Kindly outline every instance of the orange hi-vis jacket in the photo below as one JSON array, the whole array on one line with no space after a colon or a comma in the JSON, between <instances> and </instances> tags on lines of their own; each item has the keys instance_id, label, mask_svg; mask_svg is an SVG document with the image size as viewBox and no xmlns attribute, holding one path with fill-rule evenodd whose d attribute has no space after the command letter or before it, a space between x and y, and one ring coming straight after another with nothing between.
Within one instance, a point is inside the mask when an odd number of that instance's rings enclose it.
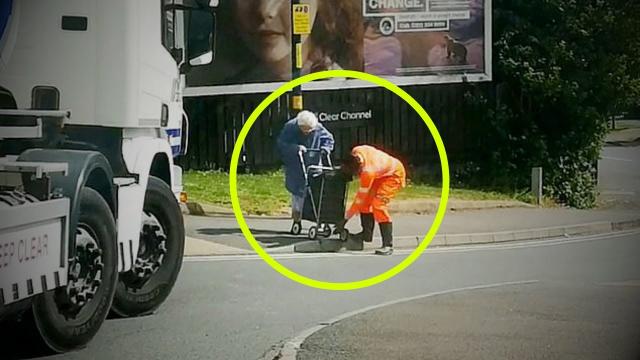
<instances>
[{"instance_id":1,"label":"orange hi-vis jacket","mask_svg":"<svg viewBox=\"0 0 640 360\"><path fill-rule=\"evenodd\" d=\"M353 203L347 212L346 216L347 220L354 216L357 213L373 213L375 220L379 223L384 223L391 222L387 206L389 202L401 188L406 187L406 174L404 166L401 161L391 156L386 153L371 146L365 145L353 148L352 155L360 159L361 167L361 171L359 177L361 183Z\"/></svg>"}]
</instances>

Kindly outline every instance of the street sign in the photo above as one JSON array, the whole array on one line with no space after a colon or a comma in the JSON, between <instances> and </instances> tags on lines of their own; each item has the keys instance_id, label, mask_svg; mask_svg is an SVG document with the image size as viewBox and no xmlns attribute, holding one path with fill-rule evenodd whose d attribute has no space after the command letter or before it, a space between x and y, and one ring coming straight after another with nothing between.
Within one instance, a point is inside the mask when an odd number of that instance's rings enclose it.
<instances>
[{"instance_id":1,"label":"street sign","mask_svg":"<svg viewBox=\"0 0 640 360\"><path fill-rule=\"evenodd\" d=\"M307 35L311 33L310 4L294 4L292 9L293 11L293 33L297 35Z\"/></svg>"},{"instance_id":2,"label":"street sign","mask_svg":"<svg viewBox=\"0 0 640 360\"><path fill-rule=\"evenodd\" d=\"M301 111L303 108L303 99L302 95L295 95L291 97L292 101L292 109L297 111Z\"/></svg>"}]
</instances>

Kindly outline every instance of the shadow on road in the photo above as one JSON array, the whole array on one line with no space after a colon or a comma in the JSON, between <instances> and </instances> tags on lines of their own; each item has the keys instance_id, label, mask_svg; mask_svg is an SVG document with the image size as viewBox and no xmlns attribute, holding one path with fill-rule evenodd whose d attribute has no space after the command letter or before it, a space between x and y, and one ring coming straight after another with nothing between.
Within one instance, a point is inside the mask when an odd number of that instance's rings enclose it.
<instances>
[{"instance_id":1,"label":"shadow on road","mask_svg":"<svg viewBox=\"0 0 640 360\"><path fill-rule=\"evenodd\" d=\"M270 237L258 236L256 238L257 241L263 244L268 248L284 247L300 243L310 241L307 237L302 235L297 237L293 236L274 236Z\"/></svg>"},{"instance_id":2,"label":"shadow on road","mask_svg":"<svg viewBox=\"0 0 640 360\"><path fill-rule=\"evenodd\" d=\"M27 311L20 317L13 316L7 319L3 319L3 323L0 329L0 343L2 350L2 354L0 358L8 360L19 359L34 359L43 358L55 354L44 343L40 337L36 328L31 311Z\"/></svg>"},{"instance_id":3,"label":"shadow on road","mask_svg":"<svg viewBox=\"0 0 640 360\"><path fill-rule=\"evenodd\" d=\"M204 235L214 236L225 235L242 235L241 229L237 228L205 228L203 229L198 229L197 233ZM288 231L263 230L260 229L251 229L252 234L257 235L289 235Z\"/></svg>"},{"instance_id":4,"label":"shadow on road","mask_svg":"<svg viewBox=\"0 0 640 360\"><path fill-rule=\"evenodd\" d=\"M304 232L300 235L296 236L291 235L288 231L281 231L258 229L251 229L251 232L259 243L263 244L268 248L273 248L284 247L308 241L310 241ZM230 235L234 235L243 236L242 232L238 229L228 228L204 228L196 230L198 234L211 236Z\"/></svg>"}]
</instances>

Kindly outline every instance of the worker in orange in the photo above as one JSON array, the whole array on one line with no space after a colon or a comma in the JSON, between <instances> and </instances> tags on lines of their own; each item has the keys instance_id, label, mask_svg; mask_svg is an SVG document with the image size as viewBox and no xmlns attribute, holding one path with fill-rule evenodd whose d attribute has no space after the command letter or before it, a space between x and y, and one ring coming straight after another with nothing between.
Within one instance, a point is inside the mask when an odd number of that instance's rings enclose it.
<instances>
[{"instance_id":1,"label":"worker in orange","mask_svg":"<svg viewBox=\"0 0 640 360\"><path fill-rule=\"evenodd\" d=\"M406 186L406 174L405 169L401 161L372 146L363 145L354 147L349 155L343 160L342 169L347 176L359 176L360 186L353 203L348 210L342 223L338 224L337 230L341 231L345 224L355 215L359 213L361 218L362 232L355 235L356 239L361 239L366 242L372 242L375 221L379 224L380 231L382 238L382 247L375 253L381 255L389 255L393 253L392 220L388 211L388 205L398 191Z\"/></svg>"}]
</instances>

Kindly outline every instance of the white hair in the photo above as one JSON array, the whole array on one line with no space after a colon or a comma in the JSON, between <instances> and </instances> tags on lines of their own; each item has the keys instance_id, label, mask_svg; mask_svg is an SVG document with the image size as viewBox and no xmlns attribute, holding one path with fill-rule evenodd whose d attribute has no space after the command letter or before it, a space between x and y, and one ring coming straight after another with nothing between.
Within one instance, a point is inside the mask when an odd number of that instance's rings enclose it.
<instances>
[{"instance_id":1,"label":"white hair","mask_svg":"<svg viewBox=\"0 0 640 360\"><path fill-rule=\"evenodd\" d=\"M297 116L297 123L299 127L300 127L304 126L309 128L314 129L316 128L318 124L318 120L315 114L312 112L305 110L300 112L299 112Z\"/></svg>"}]
</instances>

